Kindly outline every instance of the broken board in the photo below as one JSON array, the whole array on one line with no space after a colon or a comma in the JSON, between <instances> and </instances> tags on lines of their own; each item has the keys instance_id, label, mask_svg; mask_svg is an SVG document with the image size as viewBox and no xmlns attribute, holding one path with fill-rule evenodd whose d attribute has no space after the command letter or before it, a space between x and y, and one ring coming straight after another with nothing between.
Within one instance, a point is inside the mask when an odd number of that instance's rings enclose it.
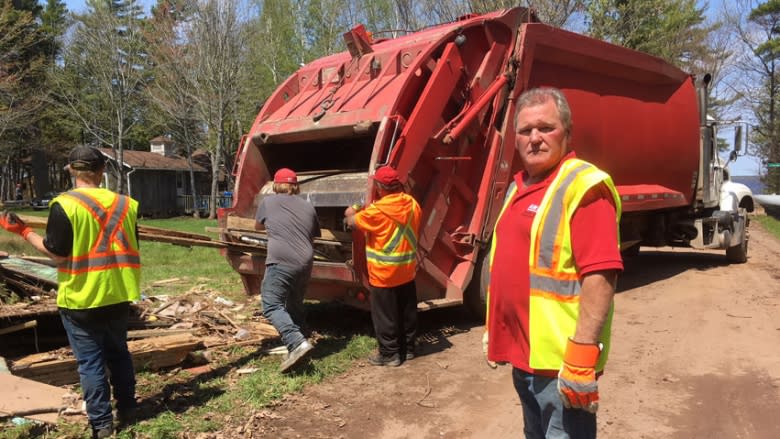
<instances>
[{"instance_id":1,"label":"broken board","mask_svg":"<svg viewBox=\"0 0 780 439\"><path fill-rule=\"evenodd\" d=\"M0 386L3 390L3 396L0 400L0 415L7 416L19 416L56 425L58 417L58 410L64 406L63 397L68 391L65 389L34 381L21 377L8 374L0 374ZM29 414L37 411L46 411L43 413Z\"/></svg>"},{"instance_id":2,"label":"broken board","mask_svg":"<svg viewBox=\"0 0 780 439\"><path fill-rule=\"evenodd\" d=\"M177 334L128 342L128 348L131 353L136 370L147 369L155 370L176 365L182 362L186 357L188 353L202 346L202 341L190 334ZM47 354L34 354L14 361L11 371L16 375L53 385L64 385L78 383L79 379L75 358L53 359Z\"/></svg>"}]
</instances>

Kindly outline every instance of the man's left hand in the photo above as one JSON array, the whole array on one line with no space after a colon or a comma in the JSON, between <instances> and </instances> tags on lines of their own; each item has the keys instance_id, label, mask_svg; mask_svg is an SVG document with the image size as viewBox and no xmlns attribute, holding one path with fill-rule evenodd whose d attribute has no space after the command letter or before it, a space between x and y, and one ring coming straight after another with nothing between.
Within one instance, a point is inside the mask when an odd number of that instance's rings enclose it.
<instances>
[{"instance_id":1,"label":"man's left hand","mask_svg":"<svg viewBox=\"0 0 780 439\"><path fill-rule=\"evenodd\" d=\"M558 376L558 388L562 402L566 408L582 409L592 413L597 413L599 397L595 368L601 350L598 344L582 344L569 339L564 357L564 362Z\"/></svg>"},{"instance_id":2,"label":"man's left hand","mask_svg":"<svg viewBox=\"0 0 780 439\"><path fill-rule=\"evenodd\" d=\"M0 227L1 227L10 232L15 233L20 235L26 239L27 235L33 231L31 227L27 226L26 223L19 218L18 215L12 212L3 211L0 215Z\"/></svg>"}]
</instances>

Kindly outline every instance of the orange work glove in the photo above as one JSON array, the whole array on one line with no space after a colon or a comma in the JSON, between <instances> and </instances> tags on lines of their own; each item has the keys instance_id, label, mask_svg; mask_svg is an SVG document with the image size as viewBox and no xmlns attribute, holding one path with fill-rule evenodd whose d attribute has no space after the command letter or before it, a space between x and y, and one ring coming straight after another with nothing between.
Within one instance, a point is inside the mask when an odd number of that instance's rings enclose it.
<instances>
[{"instance_id":1,"label":"orange work glove","mask_svg":"<svg viewBox=\"0 0 780 439\"><path fill-rule=\"evenodd\" d=\"M31 227L27 226L15 213L3 211L0 215L0 227L1 227L10 232L15 233L20 235L26 239L27 235L33 231Z\"/></svg>"},{"instance_id":2,"label":"orange work glove","mask_svg":"<svg viewBox=\"0 0 780 439\"><path fill-rule=\"evenodd\" d=\"M582 409L592 413L597 413L599 397L595 369L601 350L600 344L583 344L575 342L570 338L567 344L562 367L558 375L558 389L563 403L566 408Z\"/></svg>"}]
</instances>

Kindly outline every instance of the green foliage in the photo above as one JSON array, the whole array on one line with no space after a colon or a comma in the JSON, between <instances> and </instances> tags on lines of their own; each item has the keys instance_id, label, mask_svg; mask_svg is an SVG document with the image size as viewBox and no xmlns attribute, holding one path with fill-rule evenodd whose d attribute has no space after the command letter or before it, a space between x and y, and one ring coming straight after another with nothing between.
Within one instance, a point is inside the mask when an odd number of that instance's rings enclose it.
<instances>
[{"instance_id":1,"label":"green foliage","mask_svg":"<svg viewBox=\"0 0 780 439\"><path fill-rule=\"evenodd\" d=\"M754 35L761 35L762 37L753 48L753 52L761 63L761 86L762 90L753 106L753 112L757 123L752 132L751 140L757 147L756 155L765 162L780 162L780 130L778 116L778 107L780 96L780 82L777 77L778 57L780 53L780 0L770 0L753 9L749 16L749 20L756 28ZM762 178L768 192L780 192L780 168L768 168L766 173Z\"/></svg>"},{"instance_id":2,"label":"green foliage","mask_svg":"<svg viewBox=\"0 0 780 439\"><path fill-rule=\"evenodd\" d=\"M713 28L704 25L704 7L697 7L697 0L593 0L588 7L590 34L597 38L657 56L688 70L692 63L708 54L708 48L705 43L708 34Z\"/></svg>"},{"instance_id":3,"label":"green foliage","mask_svg":"<svg viewBox=\"0 0 780 439\"><path fill-rule=\"evenodd\" d=\"M41 84L45 76L46 58L40 47L46 43L46 35L41 29L32 12L22 9L15 9L11 0L0 0L0 145L2 147L4 138L9 132L27 126L35 116L35 112L40 104Z\"/></svg>"},{"instance_id":4,"label":"green foliage","mask_svg":"<svg viewBox=\"0 0 780 439\"><path fill-rule=\"evenodd\" d=\"M755 54L765 60L772 59L777 59L780 54L780 41L775 37L780 29L780 0L769 0L752 10L748 17L749 20L759 25L760 27L769 31L771 37L759 45L754 50Z\"/></svg>"}]
</instances>

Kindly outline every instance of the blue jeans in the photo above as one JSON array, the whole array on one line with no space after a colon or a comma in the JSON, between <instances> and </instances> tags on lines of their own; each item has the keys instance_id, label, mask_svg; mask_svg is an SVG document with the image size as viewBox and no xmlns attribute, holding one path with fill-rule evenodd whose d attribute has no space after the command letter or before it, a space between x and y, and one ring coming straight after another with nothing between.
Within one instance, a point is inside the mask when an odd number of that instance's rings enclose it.
<instances>
[{"instance_id":1,"label":"blue jeans","mask_svg":"<svg viewBox=\"0 0 780 439\"><path fill-rule=\"evenodd\" d=\"M117 407L121 411L135 407L135 379L132 359L126 344L129 302L105 307L77 311L61 309L60 316L72 349L77 361L81 387L89 421L93 429L99 429L111 426L113 421L111 401L111 390L105 367L110 371L110 381Z\"/></svg>"},{"instance_id":2,"label":"blue jeans","mask_svg":"<svg viewBox=\"0 0 780 439\"><path fill-rule=\"evenodd\" d=\"M580 409L565 409L562 403L557 388L557 378L534 375L513 367L512 375L514 386L520 398L523 411L525 438L530 439L595 439L597 430L596 415Z\"/></svg>"},{"instance_id":3,"label":"blue jeans","mask_svg":"<svg viewBox=\"0 0 780 439\"><path fill-rule=\"evenodd\" d=\"M276 264L269 264L266 268L264 277L261 286L261 298L263 314L279 332L283 343L287 346L289 352L305 340L301 330L305 325L303 303L304 295L311 275L312 265L300 267Z\"/></svg>"}]
</instances>

